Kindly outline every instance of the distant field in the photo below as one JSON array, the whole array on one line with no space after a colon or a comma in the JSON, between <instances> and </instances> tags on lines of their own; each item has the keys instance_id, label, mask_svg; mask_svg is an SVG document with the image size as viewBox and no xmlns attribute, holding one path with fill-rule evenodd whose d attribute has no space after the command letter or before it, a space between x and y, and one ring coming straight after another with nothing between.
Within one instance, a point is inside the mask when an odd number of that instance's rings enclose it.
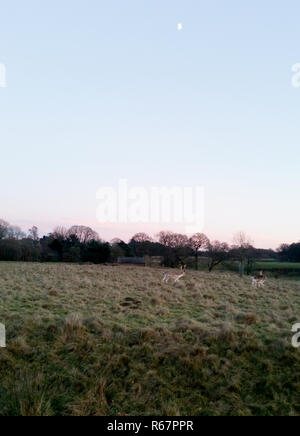
<instances>
[{"instance_id":1,"label":"distant field","mask_svg":"<svg viewBox=\"0 0 300 436\"><path fill-rule=\"evenodd\" d=\"M271 261L273 262L266 261L262 261L264 262L256 262L255 265L257 268L261 268L267 270L296 270L300 272L300 263L284 262L277 262Z\"/></svg>"},{"instance_id":2,"label":"distant field","mask_svg":"<svg viewBox=\"0 0 300 436\"><path fill-rule=\"evenodd\" d=\"M300 415L299 393L300 350L291 347L292 325L300 320L300 283L296 281L269 280L265 289L252 289L248 277L241 279L233 274L221 272L213 273L188 271L188 275L177 285L161 284L162 270L155 268L88 266L61 264L0 263L0 322L7 326L7 349L0 349L0 415L214 415Z\"/></svg>"},{"instance_id":3,"label":"distant field","mask_svg":"<svg viewBox=\"0 0 300 436\"><path fill-rule=\"evenodd\" d=\"M255 263L255 269L257 270L261 269L265 271L267 275L275 277L279 277L284 278L288 280L300 280L300 263L282 262L272 262L259 262Z\"/></svg>"},{"instance_id":4,"label":"distant field","mask_svg":"<svg viewBox=\"0 0 300 436\"><path fill-rule=\"evenodd\" d=\"M275 276L275 275L284 277L287 279L293 278L296 280L300 280L300 263L284 262L280 262L272 260L264 260L255 262L253 266L253 273L261 269L268 273L271 276ZM239 268L239 262L229 261L217 266L215 270L219 272L222 271L230 270L234 272L238 272ZM208 261L204 258L200 258L198 263L198 267L200 271L207 271L207 265ZM193 268L193 263L191 262L189 267Z\"/></svg>"}]
</instances>

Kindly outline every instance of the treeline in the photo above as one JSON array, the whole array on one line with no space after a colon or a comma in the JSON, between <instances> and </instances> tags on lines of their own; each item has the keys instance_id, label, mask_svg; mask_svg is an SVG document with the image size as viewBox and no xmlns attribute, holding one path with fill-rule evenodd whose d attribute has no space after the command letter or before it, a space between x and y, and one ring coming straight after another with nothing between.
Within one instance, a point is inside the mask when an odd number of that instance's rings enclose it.
<instances>
[{"instance_id":1,"label":"treeline","mask_svg":"<svg viewBox=\"0 0 300 436\"><path fill-rule=\"evenodd\" d=\"M277 251L279 260L282 262L300 262L300 241L299 243L287 244L282 244Z\"/></svg>"},{"instance_id":2,"label":"treeline","mask_svg":"<svg viewBox=\"0 0 300 436\"><path fill-rule=\"evenodd\" d=\"M0 261L72 262L77 263L88 262L96 264L116 262L118 258L127 257L160 257L162 266L171 267L176 267L192 261L194 268L198 268L199 258L203 257L210 272L221 263L233 261L239 263L241 272L251 273L255 261L263 259L274 259L292 261L300 261L300 244L282 245L277 251L260 249L255 248L248 237L242 233L235 235L233 246L219 241L210 241L208 237L202 233L198 233L189 238L185 235L167 231L160 232L155 240L145 233L138 233L127 243L119 239L114 239L110 243L103 241L93 229L85 226L73 226L68 229L59 226L47 236L39 237L38 228L34 226L25 233L18 227L12 226L4 220L0 220Z\"/></svg>"},{"instance_id":3,"label":"treeline","mask_svg":"<svg viewBox=\"0 0 300 436\"><path fill-rule=\"evenodd\" d=\"M110 244L105 242L100 239L97 233L88 227L82 226L74 226L69 229L57 228L47 236L39 237L38 228L34 226L29 230L27 235L18 227L10 226L5 220L0 220L0 260L4 261L28 261L51 262L89 262L98 264L110 261L111 257L111 248Z\"/></svg>"}]
</instances>

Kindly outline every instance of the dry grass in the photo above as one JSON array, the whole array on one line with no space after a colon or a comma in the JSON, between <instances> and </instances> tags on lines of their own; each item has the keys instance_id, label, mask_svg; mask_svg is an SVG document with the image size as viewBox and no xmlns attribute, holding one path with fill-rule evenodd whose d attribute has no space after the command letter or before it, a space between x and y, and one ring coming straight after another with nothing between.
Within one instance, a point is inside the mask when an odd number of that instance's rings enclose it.
<instances>
[{"instance_id":1,"label":"dry grass","mask_svg":"<svg viewBox=\"0 0 300 436\"><path fill-rule=\"evenodd\" d=\"M264 289L252 289L248 278L241 279L233 275L189 272L185 279L176 285L161 283L162 271L158 269L125 268L87 265L0 263L0 321L7 327L7 349L0 349L0 415L224 415L300 415L299 392L300 351L291 347L291 326L300 320L300 282L270 280Z\"/></svg>"}]
</instances>

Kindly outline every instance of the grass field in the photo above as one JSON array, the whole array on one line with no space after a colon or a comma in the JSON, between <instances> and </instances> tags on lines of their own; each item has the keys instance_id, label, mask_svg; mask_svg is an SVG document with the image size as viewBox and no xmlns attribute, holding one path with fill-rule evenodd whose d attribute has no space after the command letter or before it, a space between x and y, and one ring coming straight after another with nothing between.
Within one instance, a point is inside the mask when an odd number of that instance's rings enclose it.
<instances>
[{"instance_id":1,"label":"grass field","mask_svg":"<svg viewBox=\"0 0 300 436\"><path fill-rule=\"evenodd\" d=\"M284 262L275 262L277 261L269 262L265 261L263 262L256 262L255 265L258 268L262 268L269 271L276 270L292 270L299 271L300 274L300 263Z\"/></svg>"},{"instance_id":2,"label":"grass field","mask_svg":"<svg viewBox=\"0 0 300 436\"><path fill-rule=\"evenodd\" d=\"M253 274L257 273L257 271L262 270L270 277L281 277L285 279L289 279L300 280L300 263L286 262L281 262L274 260L260 260L253 263ZM222 272L230 271L235 272L239 271L239 261L229 261L219 265L215 269L215 271ZM207 268L208 260L205 258L199 258L198 263L198 269L201 271L207 271L208 267ZM192 270L194 268L194 264L193 260L190 260L189 265Z\"/></svg>"},{"instance_id":3,"label":"grass field","mask_svg":"<svg viewBox=\"0 0 300 436\"><path fill-rule=\"evenodd\" d=\"M256 271L262 269L268 276L279 277L290 280L300 280L300 263L285 262L271 261L265 261L261 262L256 262L255 267Z\"/></svg>"},{"instance_id":4,"label":"grass field","mask_svg":"<svg viewBox=\"0 0 300 436\"><path fill-rule=\"evenodd\" d=\"M300 350L291 347L292 325L300 320L300 283L295 281L269 280L264 289L252 289L247 278L241 279L235 275L223 273L191 272L177 285L161 283L162 273L160 269L59 264L0 263L0 320L7 328L7 349L0 349L0 415L274 415L300 415Z\"/></svg>"}]
</instances>

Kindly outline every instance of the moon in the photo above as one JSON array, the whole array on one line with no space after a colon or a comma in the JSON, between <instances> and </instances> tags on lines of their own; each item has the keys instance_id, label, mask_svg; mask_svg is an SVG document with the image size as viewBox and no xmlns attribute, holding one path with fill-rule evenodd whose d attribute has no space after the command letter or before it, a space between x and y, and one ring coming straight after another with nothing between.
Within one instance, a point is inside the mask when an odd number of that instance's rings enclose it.
<instances>
[{"instance_id":1,"label":"moon","mask_svg":"<svg viewBox=\"0 0 300 436\"><path fill-rule=\"evenodd\" d=\"M179 31L183 30L183 26L182 23L178 23L177 28L178 32Z\"/></svg>"}]
</instances>

